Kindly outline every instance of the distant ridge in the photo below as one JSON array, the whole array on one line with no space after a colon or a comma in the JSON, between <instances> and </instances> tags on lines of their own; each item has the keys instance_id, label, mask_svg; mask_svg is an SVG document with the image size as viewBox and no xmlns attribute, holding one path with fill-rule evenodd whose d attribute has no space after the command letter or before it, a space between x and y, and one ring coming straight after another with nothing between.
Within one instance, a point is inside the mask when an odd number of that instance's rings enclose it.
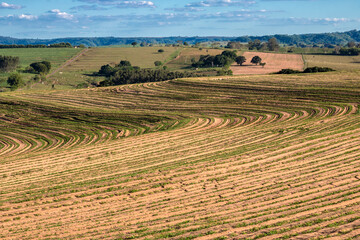
<instances>
[{"instance_id":1,"label":"distant ridge","mask_svg":"<svg viewBox=\"0 0 360 240\"><path fill-rule=\"evenodd\" d=\"M173 44L179 41L187 42L190 44L205 42L237 41L244 42L252 41L258 39L262 41L266 41L274 36L280 43L289 45L296 44L345 44L352 41L356 42L360 42L360 31L354 30L345 32L324 33L316 34L306 34L288 35L280 34L261 36L222 37L220 36L198 37L127 37L123 38L117 37L83 37L67 38L45 39L20 39L8 37L0 37L0 44L21 44L25 45L34 44L50 44L62 42L68 42L74 45L78 45L83 44L87 46L104 46L117 45L130 44L134 42L142 43Z\"/></svg>"}]
</instances>

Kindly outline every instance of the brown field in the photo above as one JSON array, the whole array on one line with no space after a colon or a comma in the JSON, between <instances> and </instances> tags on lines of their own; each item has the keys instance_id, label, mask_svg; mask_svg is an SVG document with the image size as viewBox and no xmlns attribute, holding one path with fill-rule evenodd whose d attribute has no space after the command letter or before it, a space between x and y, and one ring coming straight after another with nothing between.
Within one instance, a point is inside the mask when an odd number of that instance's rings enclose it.
<instances>
[{"instance_id":1,"label":"brown field","mask_svg":"<svg viewBox=\"0 0 360 240\"><path fill-rule=\"evenodd\" d=\"M287 68L299 70L304 70L304 63L301 55L291 54L277 54L273 53L251 52L246 52L243 54L247 60L241 67L235 63L232 67L231 65L231 69L234 75L249 74L264 74L273 73L281 70ZM251 59L255 56L259 56L266 65L264 67L256 65L250 63Z\"/></svg>"},{"instance_id":2,"label":"brown field","mask_svg":"<svg viewBox=\"0 0 360 240\"><path fill-rule=\"evenodd\" d=\"M195 79L187 79L104 88L76 90L0 93L0 239L218 239L360 239L360 72L328 73L278 76L274 75L218 77Z\"/></svg>"}]
</instances>

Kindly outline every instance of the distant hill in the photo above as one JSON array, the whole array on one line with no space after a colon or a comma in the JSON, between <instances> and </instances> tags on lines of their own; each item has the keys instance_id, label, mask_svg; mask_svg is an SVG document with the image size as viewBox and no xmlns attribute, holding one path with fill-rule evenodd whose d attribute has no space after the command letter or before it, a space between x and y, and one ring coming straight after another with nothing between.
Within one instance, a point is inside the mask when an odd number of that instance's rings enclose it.
<instances>
[{"instance_id":1,"label":"distant hill","mask_svg":"<svg viewBox=\"0 0 360 240\"><path fill-rule=\"evenodd\" d=\"M191 44L206 42L237 41L244 42L252 41L258 39L262 41L266 41L274 36L280 43L289 45L296 44L345 44L351 41L360 42L360 31L356 30L351 30L353 31L328 33L314 34L283 35L278 34L274 35L258 36L227 37L216 36L202 37L157 37L159 38L147 37L121 38L115 37L86 37L68 38L46 39L20 39L8 37L0 37L0 44L22 44L26 45L33 44L52 44L62 42L68 42L74 45L84 44L87 46L106 46L115 45L130 44L133 42L144 43L171 44L176 43L179 41L187 42Z\"/></svg>"}]
</instances>

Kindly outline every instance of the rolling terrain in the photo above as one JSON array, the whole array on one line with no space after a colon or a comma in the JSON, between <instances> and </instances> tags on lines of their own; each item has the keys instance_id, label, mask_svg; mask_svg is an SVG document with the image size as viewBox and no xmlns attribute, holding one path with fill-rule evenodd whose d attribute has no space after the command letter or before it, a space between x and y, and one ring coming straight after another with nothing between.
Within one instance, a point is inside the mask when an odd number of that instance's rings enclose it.
<instances>
[{"instance_id":1,"label":"rolling terrain","mask_svg":"<svg viewBox=\"0 0 360 240\"><path fill-rule=\"evenodd\" d=\"M360 75L358 71L319 74L243 76L200 78L92 89L12 92L0 94L0 192L0 239L235 239L360 239L360 111Z\"/></svg>"}]
</instances>

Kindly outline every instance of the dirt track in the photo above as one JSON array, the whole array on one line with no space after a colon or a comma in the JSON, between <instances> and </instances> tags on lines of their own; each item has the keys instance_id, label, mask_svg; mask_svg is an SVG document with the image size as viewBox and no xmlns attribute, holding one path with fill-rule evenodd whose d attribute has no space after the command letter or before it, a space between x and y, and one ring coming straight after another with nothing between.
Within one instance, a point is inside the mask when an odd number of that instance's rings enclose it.
<instances>
[{"instance_id":1,"label":"dirt track","mask_svg":"<svg viewBox=\"0 0 360 240\"><path fill-rule=\"evenodd\" d=\"M287 54L263 53L259 52L245 52L244 55L247 61L241 66L235 64L231 66L231 71L232 69L234 75L249 74L266 74L276 72L282 69L287 68L299 70L303 70L304 66L303 60L301 55ZM250 63L251 59L255 56L259 56L262 60L262 62L267 64L264 67L256 65Z\"/></svg>"}]
</instances>

